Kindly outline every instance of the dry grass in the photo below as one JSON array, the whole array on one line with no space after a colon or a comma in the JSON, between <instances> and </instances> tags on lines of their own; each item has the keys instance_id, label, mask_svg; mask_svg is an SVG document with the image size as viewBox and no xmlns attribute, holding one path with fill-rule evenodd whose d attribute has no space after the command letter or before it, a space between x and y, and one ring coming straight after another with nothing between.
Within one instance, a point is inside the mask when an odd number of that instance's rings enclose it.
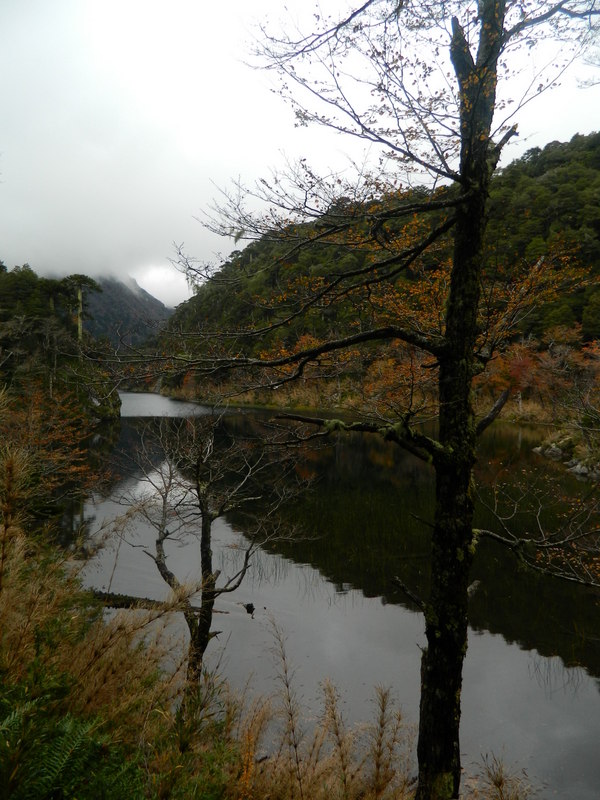
<instances>
[{"instance_id":1,"label":"dry grass","mask_svg":"<svg viewBox=\"0 0 600 800\"><path fill-rule=\"evenodd\" d=\"M3 584L0 593L0 667L6 683L15 684L32 679L32 670L42 676L61 676L70 687L65 705L71 713L89 716L100 715L123 741L147 729L153 709L168 706L181 688L180 671L170 674L159 674L158 666L165 657L165 644L156 636L145 633L170 610L119 612L108 620L81 590L76 575L69 571L61 559L41 553L19 532L12 536L6 551Z\"/></svg>"},{"instance_id":2,"label":"dry grass","mask_svg":"<svg viewBox=\"0 0 600 800\"><path fill-rule=\"evenodd\" d=\"M395 705L389 689L375 688L376 712L372 722L349 729L343 720L337 689L328 681L323 682L321 712L316 719L303 712L294 687L294 672L286 653L284 635L278 626L271 620L274 644L273 650L279 665L279 691L272 698L256 700L248 710L239 705L236 726L231 732L239 748L238 773L228 787L227 797L237 800L410 800L414 797L416 769L414 758L414 729L405 722ZM483 759L479 774L464 778L463 800L530 800L535 794L526 774L517 772L511 773L497 757L488 756Z\"/></svg>"},{"instance_id":3,"label":"dry grass","mask_svg":"<svg viewBox=\"0 0 600 800\"><path fill-rule=\"evenodd\" d=\"M525 772L521 770L512 771L498 758L492 754L483 757L481 769L478 775L468 778L465 782L464 800L531 800L537 793Z\"/></svg>"},{"instance_id":4,"label":"dry grass","mask_svg":"<svg viewBox=\"0 0 600 800\"><path fill-rule=\"evenodd\" d=\"M0 453L0 671L5 686L28 683L34 686L43 682L59 682L68 686L63 703L65 712L91 717L98 715L124 741L144 731L154 708L168 705L181 689L178 671L161 675L157 667L166 654L159 638L153 640L147 633L169 613L169 606L151 612L119 613L110 618L81 590L76 571L58 551L51 551L42 541L50 537L48 530L34 536L29 529L27 509L28 499L36 489L31 455L15 446L5 445Z\"/></svg>"},{"instance_id":5,"label":"dry grass","mask_svg":"<svg viewBox=\"0 0 600 800\"><path fill-rule=\"evenodd\" d=\"M414 794L413 737L387 689L376 688L376 715L372 723L349 729L343 720L337 691L328 681L323 684L321 713L316 719L304 713L295 690L293 670L288 660L283 632L272 622L274 649L279 667L279 691L271 700L236 701L225 685L207 672L193 691L184 685L185 663L163 670L173 647L162 635L170 613L181 608L181 596L154 610L120 611L109 616L81 590L75 569L64 558L36 544L27 534L26 498L29 487L28 461L6 447L0 457L0 672L4 687L26 685L34 695L52 685L62 685L62 711L95 721L129 752L141 754L148 797L250 800L407 800ZM478 780L470 783L464 800L525 800L532 796L524 776L509 775L501 763L493 757L486 760ZM178 702L186 687L186 703Z\"/></svg>"},{"instance_id":6,"label":"dry grass","mask_svg":"<svg viewBox=\"0 0 600 800\"><path fill-rule=\"evenodd\" d=\"M249 713L241 713L238 736L241 756L241 770L231 796L241 800L356 800L408 800L411 796L412 738L392 700L388 690L376 689L377 715L372 724L348 729L341 713L338 694L332 684L326 681L322 687L322 704L320 716L316 719L303 712L294 687L293 672L286 653L284 633L272 622L274 650L279 666L279 692L268 701L256 702Z\"/></svg>"},{"instance_id":7,"label":"dry grass","mask_svg":"<svg viewBox=\"0 0 600 800\"><path fill-rule=\"evenodd\" d=\"M349 729L343 718L336 688L324 681L320 715L311 717L303 710L294 688L294 673L287 657L283 632L273 623L274 650L279 664L279 692L268 700L233 699L224 683L206 673L183 714L175 701L183 686L184 665L173 673L161 673L159 666L164 660L165 650L147 631L171 610L119 612L107 620L80 590L77 579L59 559L36 555L21 532L12 536L5 563L4 579L0 594L0 666L5 682L15 683L32 678L32 671L47 675L67 675L70 686L65 705L74 714L98 718L124 745L144 751L149 797L221 798L240 800L409 800L414 794L413 736L387 689L376 688L376 715L371 723ZM524 775L510 775L500 761L492 757L485 759L480 777L465 782L464 800L526 800L533 795Z\"/></svg>"}]
</instances>

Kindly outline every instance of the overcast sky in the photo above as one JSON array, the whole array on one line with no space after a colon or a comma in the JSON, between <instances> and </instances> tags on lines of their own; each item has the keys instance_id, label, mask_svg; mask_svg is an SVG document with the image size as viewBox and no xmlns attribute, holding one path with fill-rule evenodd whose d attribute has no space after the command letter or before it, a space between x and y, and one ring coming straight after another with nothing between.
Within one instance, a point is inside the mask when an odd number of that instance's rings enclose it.
<instances>
[{"instance_id":1,"label":"overcast sky","mask_svg":"<svg viewBox=\"0 0 600 800\"><path fill-rule=\"evenodd\" d=\"M174 241L203 261L235 248L232 240L217 240L196 221L221 186L239 176L251 181L282 161L283 155L311 157L318 149L322 160L338 164L345 141L311 130L295 129L292 113L272 92L271 76L245 66L259 22L280 20L286 15L282 0L229 0L220 3L197 0L0 0L0 257L9 268L27 261L38 273L59 275L73 273L129 275L170 306L188 296L184 278L169 265ZM600 129L600 87L580 90L576 79L590 75L579 64L559 90L537 101L520 117L520 140L509 153L512 159L529 147ZM291 12L312 8L303 0L288 0ZM327 6L344 5L346 0L328 0Z\"/></svg>"}]
</instances>

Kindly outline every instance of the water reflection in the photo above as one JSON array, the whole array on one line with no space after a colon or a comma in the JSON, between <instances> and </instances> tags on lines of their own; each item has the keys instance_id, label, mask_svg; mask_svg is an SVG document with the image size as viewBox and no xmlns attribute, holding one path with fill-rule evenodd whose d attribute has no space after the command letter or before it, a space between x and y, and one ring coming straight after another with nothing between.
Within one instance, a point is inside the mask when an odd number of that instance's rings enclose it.
<instances>
[{"instance_id":1,"label":"water reflection","mask_svg":"<svg viewBox=\"0 0 600 800\"><path fill-rule=\"evenodd\" d=\"M153 393L141 393L124 392L120 393L121 403L120 413L122 418L165 417L187 417L211 414L211 409L206 406L179 400L172 400Z\"/></svg>"},{"instance_id":2,"label":"water reflection","mask_svg":"<svg viewBox=\"0 0 600 800\"><path fill-rule=\"evenodd\" d=\"M377 440L355 435L337 439L328 449L304 453L299 470L320 477L309 494L288 510L290 521L301 520L310 535L294 541L271 541L254 558L252 572L235 595L217 602L215 627L223 632L214 643L213 659L224 655L228 677L239 687L252 675L256 689L270 692L275 671L269 620L272 614L286 633L290 660L297 668L300 695L316 713L319 681L328 676L342 689L348 720L365 720L369 715L374 684L392 685L409 721L416 721L418 711L420 646L424 644L422 616L393 580L397 575L418 594L426 595L428 586L427 554L433 484L432 473L412 457ZM485 747L545 781L554 795L579 800L596 799L600 776L596 742L600 734L600 697L595 676L600 676L597 593L521 570L512 555L493 542L482 542L472 571L481 584L470 605L471 636L464 672L462 743L466 763L476 760ZM482 478L495 477L502 465L511 464L508 475L558 469L531 453L539 438L535 431L494 425L483 444L478 467ZM122 546L99 556L89 580L97 585L111 581L114 590L161 597L161 588L138 550ZM243 555L244 521L238 514L218 523L214 532L215 563L225 575L234 574ZM168 554L181 579L198 569L194 542ZM137 432L135 419L125 419L120 427L118 450L131 453ZM126 456L121 457L114 490L136 479ZM116 512L109 495L99 499L94 509L98 522ZM257 608L253 620L240 604L250 602ZM248 418L239 417L232 424L244 426ZM135 533L143 543L144 530Z\"/></svg>"}]
</instances>

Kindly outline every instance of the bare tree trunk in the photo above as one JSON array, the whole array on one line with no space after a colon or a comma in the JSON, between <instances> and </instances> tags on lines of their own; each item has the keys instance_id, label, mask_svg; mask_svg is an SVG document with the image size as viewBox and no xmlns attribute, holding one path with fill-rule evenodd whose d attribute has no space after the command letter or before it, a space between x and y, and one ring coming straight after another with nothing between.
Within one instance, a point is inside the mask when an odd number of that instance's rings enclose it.
<instances>
[{"instance_id":1,"label":"bare tree trunk","mask_svg":"<svg viewBox=\"0 0 600 800\"><path fill-rule=\"evenodd\" d=\"M83 339L83 290L81 285L78 285L77 290L77 341L81 343Z\"/></svg>"},{"instance_id":2,"label":"bare tree trunk","mask_svg":"<svg viewBox=\"0 0 600 800\"><path fill-rule=\"evenodd\" d=\"M421 693L418 747L419 777L417 800L433 800L458 797L461 768L459 738L461 703L462 669L467 646L467 613L469 574L472 561L472 523L473 505L469 490L471 470L468 460L460 464L456 458L443 467L438 467L436 490L436 516L432 542L431 567L431 595L425 609L427 646L423 652L421 670Z\"/></svg>"},{"instance_id":3,"label":"bare tree trunk","mask_svg":"<svg viewBox=\"0 0 600 800\"><path fill-rule=\"evenodd\" d=\"M446 317L445 346L439 369L439 439L443 451L433 459L436 472L436 500L431 559L431 595L425 609L427 646L422 655L420 719L418 745L419 779L416 800L447 800L458 797L461 771L459 736L463 663L467 648L467 615L469 578L473 552L473 500L471 494L472 471L475 460L477 433L471 397L472 384L476 369L475 348L478 331L478 316L487 197L489 181L488 148L479 146L475 137L463 149L463 176L471 194L457 211L451 281ZM484 116L474 130L491 125L491 109L483 108Z\"/></svg>"},{"instance_id":4,"label":"bare tree trunk","mask_svg":"<svg viewBox=\"0 0 600 800\"><path fill-rule=\"evenodd\" d=\"M216 597L215 587L217 575L213 572L212 563L211 537L213 520L208 508L202 508L201 536L200 543L202 584L201 593L201 606L198 612L186 612L185 617L190 633L190 641L188 657L187 678L189 687L193 690L201 676L204 656L210 640L214 605Z\"/></svg>"}]
</instances>

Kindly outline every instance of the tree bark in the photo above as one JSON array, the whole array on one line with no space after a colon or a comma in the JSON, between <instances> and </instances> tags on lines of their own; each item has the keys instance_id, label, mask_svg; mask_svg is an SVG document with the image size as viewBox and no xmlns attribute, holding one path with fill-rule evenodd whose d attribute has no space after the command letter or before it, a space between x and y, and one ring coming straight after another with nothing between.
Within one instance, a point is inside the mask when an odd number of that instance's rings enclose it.
<instances>
[{"instance_id":1,"label":"tree bark","mask_svg":"<svg viewBox=\"0 0 600 800\"><path fill-rule=\"evenodd\" d=\"M474 450L467 440L462 454L448 458L446 464L437 464L435 522L432 539L431 568L431 594L425 609L427 647L423 650L421 670L421 693L418 747L419 778L416 800L444 800L458 797L461 769L459 733L463 660L467 649L467 614L469 577L472 560L472 531L473 503L470 492L471 474Z\"/></svg>"},{"instance_id":2,"label":"tree bark","mask_svg":"<svg viewBox=\"0 0 600 800\"><path fill-rule=\"evenodd\" d=\"M193 690L198 683L202 672L203 659L210 640L214 605L217 593L215 589L216 575L212 568L212 551L211 547L212 519L208 508L202 508L201 535L200 543L202 584L200 610L196 612L186 612L185 617L190 633L187 674L188 686Z\"/></svg>"},{"instance_id":3,"label":"tree bark","mask_svg":"<svg viewBox=\"0 0 600 800\"><path fill-rule=\"evenodd\" d=\"M83 290L81 285L77 285L77 340L80 344L83 339Z\"/></svg>"},{"instance_id":4,"label":"tree bark","mask_svg":"<svg viewBox=\"0 0 600 800\"><path fill-rule=\"evenodd\" d=\"M431 559L431 594L425 609L427 647L423 651L421 670L421 695L418 745L419 779L415 800L449 800L459 797L461 766L459 736L463 663L467 648L467 619L469 578L473 555L473 501L471 493L472 471L476 456L477 431L471 398L475 361L483 254L483 238L486 225L489 182L499 154L491 138L491 126L495 105L497 58L501 48L505 8L505 0L484 0L480 3L481 33L476 61L472 57L464 33L457 20L453 18L451 54L460 89L461 156L460 178L465 200L457 210L451 279L446 316L445 345L439 364L439 440L443 450L434 459L436 474L436 500Z\"/></svg>"}]
</instances>

